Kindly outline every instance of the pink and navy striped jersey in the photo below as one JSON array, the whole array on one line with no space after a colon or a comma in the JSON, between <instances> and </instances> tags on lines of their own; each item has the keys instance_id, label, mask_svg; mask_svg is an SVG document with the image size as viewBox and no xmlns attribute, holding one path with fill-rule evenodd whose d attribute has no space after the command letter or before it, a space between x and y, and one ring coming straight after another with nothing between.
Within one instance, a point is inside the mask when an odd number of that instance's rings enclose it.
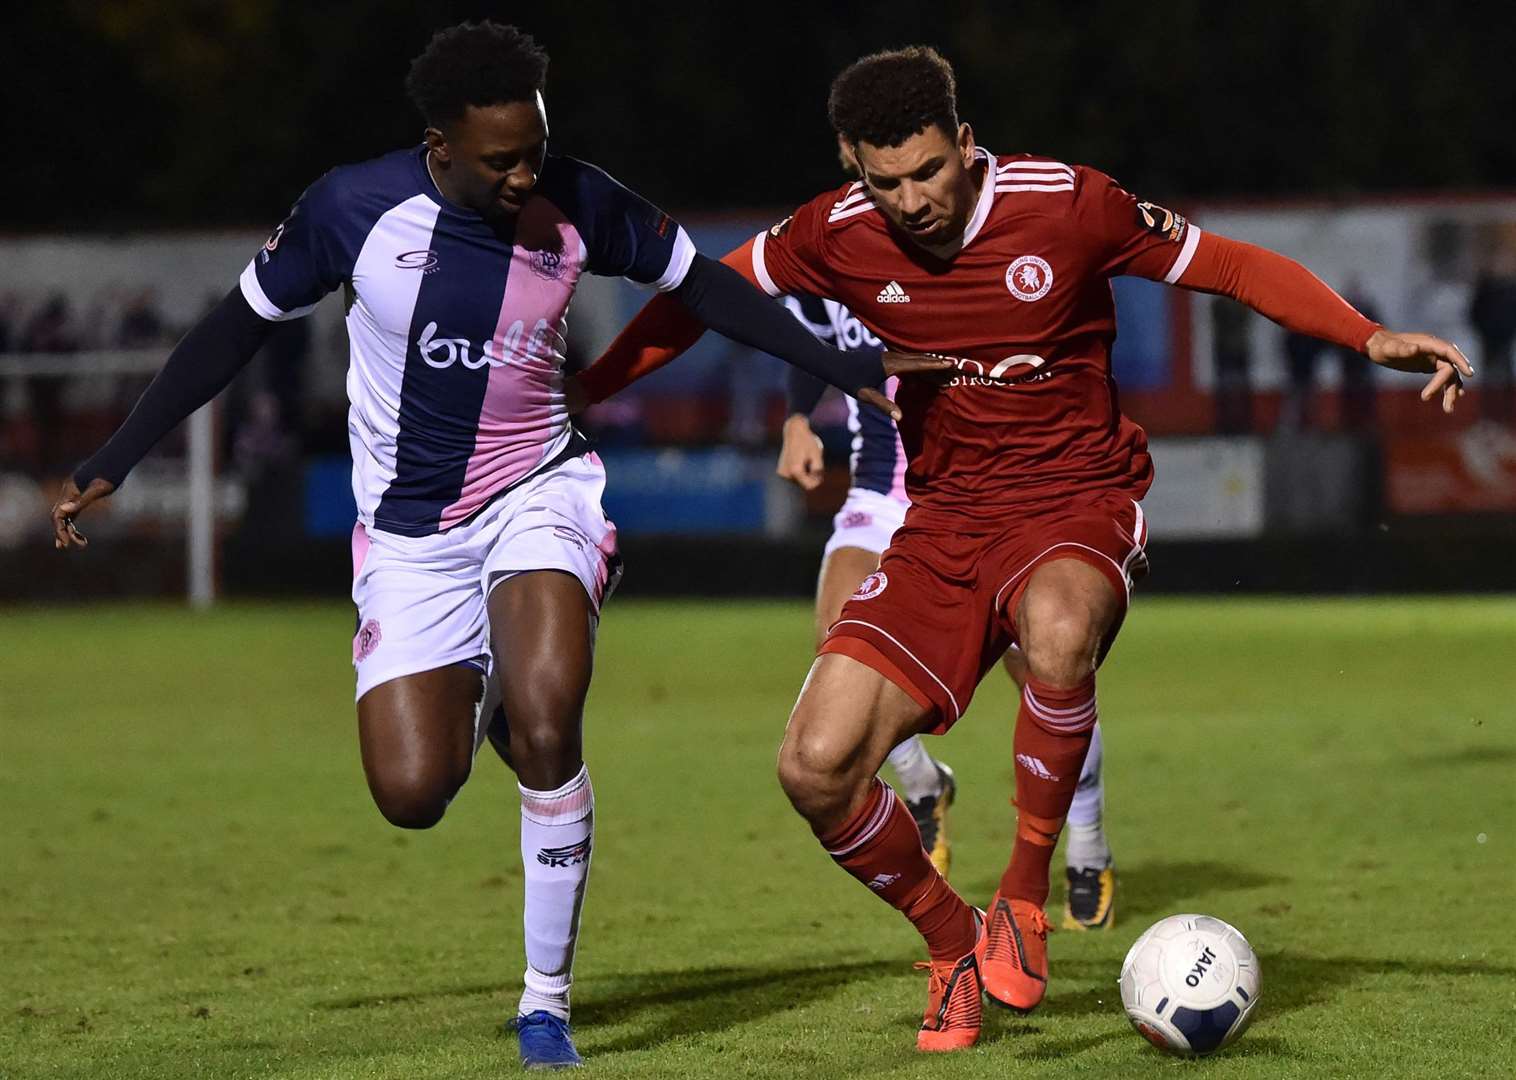
<instances>
[{"instance_id":1,"label":"pink and navy striped jersey","mask_svg":"<svg viewBox=\"0 0 1516 1080\"><path fill-rule=\"evenodd\" d=\"M254 311L271 321L299 317L339 286L346 290L350 363L347 381L354 496L364 526L410 537L443 531L467 519L498 494L583 446L565 412L562 381L567 311L581 273L622 277L664 291L681 284L696 249L678 223L595 167L569 157L549 155L538 183L514 221L499 226L445 199L428 174L423 146L331 170L308 189L241 276L241 290Z\"/></svg>"},{"instance_id":2,"label":"pink and navy striped jersey","mask_svg":"<svg viewBox=\"0 0 1516 1080\"><path fill-rule=\"evenodd\" d=\"M905 491L906 457L896 424L876 409L860 407L856 399L850 396L846 400L848 411L848 426L852 436L850 464L850 487L879 492L904 503L909 501ZM811 296L791 295L784 300L791 313L817 337L842 351L880 347L881 341L845 306L835 301ZM885 392L892 401L895 397L899 380L891 377L885 384Z\"/></svg>"}]
</instances>

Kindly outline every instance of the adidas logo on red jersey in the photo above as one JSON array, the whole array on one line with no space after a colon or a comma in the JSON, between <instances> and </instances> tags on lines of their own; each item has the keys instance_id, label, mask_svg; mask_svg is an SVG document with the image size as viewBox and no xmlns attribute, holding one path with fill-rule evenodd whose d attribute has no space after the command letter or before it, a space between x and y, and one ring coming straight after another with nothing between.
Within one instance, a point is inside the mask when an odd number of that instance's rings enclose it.
<instances>
[{"instance_id":1,"label":"adidas logo on red jersey","mask_svg":"<svg viewBox=\"0 0 1516 1080\"><path fill-rule=\"evenodd\" d=\"M897 281L891 280L880 292L875 299L880 303L911 303L911 298Z\"/></svg>"}]
</instances>

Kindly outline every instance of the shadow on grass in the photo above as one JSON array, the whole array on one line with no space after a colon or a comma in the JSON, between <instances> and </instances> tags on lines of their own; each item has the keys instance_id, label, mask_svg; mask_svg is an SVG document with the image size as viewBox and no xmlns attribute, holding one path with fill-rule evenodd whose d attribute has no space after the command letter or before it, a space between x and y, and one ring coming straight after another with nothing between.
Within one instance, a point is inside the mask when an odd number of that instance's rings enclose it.
<instances>
[{"instance_id":1,"label":"shadow on grass","mask_svg":"<svg viewBox=\"0 0 1516 1080\"><path fill-rule=\"evenodd\" d=\"M1447 962L1386 958L1365 958L1298 955L1288 952L1274 952L1260 956L1262 972L1261 1016L1267 1017L1329 1002L1344 992L1359 989L1377 976L1407 976L1423 979L1474 977L1508 980L1516 976L1516 967L1469 961ZM1071 959L1062 963L1054 956L1053 981L1046 1008L1048 1018L1119 1014L1121 1007L1115 973L1107 961ZM1059 992L1060 973L1071 980L1098 979L1103 985L1081 990Z\"/></svg>"},{"instance_id":2,"label":"shadow on grass","mask_svg":"<svg viewBox=\"0 0 1516 1080\"><path fill-rule=\"evenodd\" d=\"M1466 747L1456 750L1423 755L1408 759L1409 763L1423 766L1446 767L1459 767L1473 765L1486 765L1510 763L1516 760L1516 747L1505 745L1483 745Z\"/></svg>"},{"instance_id":3,"label":"shadow on grass","mask_svg":"<svg viewBox=\"0 0 1516 1080\"><path fill-rule=\"evenodd\" d=\"M584 1052L600 1055L650 1050L684 1038L710 1036L827 999L849 985L909 976L908 958L802 966L734 966L675 971L653 971L584 980L573 1015ZM1262 1032L1255 1031L1223 1057L1287 1058L1293 1056L1289 1042L1266 1030L1272 1020L1298 1009L1320 1007L1381 977L1439 980L1455 978L1516 979L1516 966L1478 962L1305 955L1282 951L1263 955ZM1032 1061L1062 1060L1130 1036L1123 1017L1111 960L1071 957L1055 961L1053 986L1043 1011L1028 1020L1000 1010L988 1010L985 1044L1045 1036L1013 1050L1017 1058ZM318 1008L332 1010L384 1006L452 997L516 993L516 984L487 983L316 1002ZM1221 875L1199 864L1172 864L1203 875L1213 890L1219 878L1235 889L1278 882L1258 875ZM1059 1032L1061 1020L1105 1016L1120 1024L1096 1033L1076 1035ZM906 1032L919 1020L903 1013L899 1021Z\"/></svg>"},{"instance_id":4,"label":"shadow on grass","mask_svg":"<svg viewBox=\"0 0 1516 1080\"><path fill-rule=\"evenodd\" d=\"M1123 923L1173 913L1177 902L1202 900L1214 893L1238 891L1289 884L1290 878L1214 862L1196 861L1145 861L1131 866L1118 865L1117 915ZM997 877L975 882L964 895L976 903L986 903L999 884ZM1053 894L1049 902L1050 909L1062 903L1062 866L1055 865Z\"/></svg>"},{"instance_id":5,"label":"shadow on grass","mask_svg":"<svg viewBox=\"0 0 1516 1080\"><path fill-rule=\"evenodd\" d=\"M403 991L392 993L347 997L315 1002L314 1007L323 1010L341 1010L405 1004L452 997L462 997L520 991L519 983L482 983L438 988L422 991Z\"/></svg>"},{"instance_id":6,"label":"shadow on grass","mask_svg":"<svg viewBox=\"0 0 1516 1080\"><path fill-rule=\"evenodd\" d=\"M824 999L848 984L878 976L910 974L910 959L843 962L823 966L787 967L740 966L640 973L587 980L578 984L573 1017L584 1050L601 1054L651 1049L684 1036L712 1034ZM339 998L314 1003L319 1010L341 1010L402 1005L448 998L498 994L514 996L520 984L478 983L431 989ZM598 1029L625 1024L637 1025L634 1031L602 1041L597 1039Z\"/></svg>"},{"instance_id":7,"label":"shadow on grass","mask_svg":"<svg viewBox=\"0 0 1516 1080\"><path fill-rule=\"evenodd\" d=\"M652 972L599 980L575 1007L574 1022L586 1035L585 1048L599 1054L646 1050L686 1036L709 1035L824 999L849 984L879 976L909 973L909 960L860 961L803 967L722 967L671 972ZM593 1035L595 1028L634 1023L635 1031L599 1042Z\"/></svg>"}]
</instances>

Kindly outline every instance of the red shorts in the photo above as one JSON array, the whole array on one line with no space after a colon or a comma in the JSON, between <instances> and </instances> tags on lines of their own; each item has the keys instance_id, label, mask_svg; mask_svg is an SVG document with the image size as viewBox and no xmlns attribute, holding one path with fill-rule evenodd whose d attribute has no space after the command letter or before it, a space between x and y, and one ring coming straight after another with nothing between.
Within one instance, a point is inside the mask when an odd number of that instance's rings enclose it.
<instances>
[{"instance_id":1,"label":"red shorts","mask_svg":"<svg viewBox=\"0 0 1516 1080\"><path fill-rule=\"evenodd\" d=\"M1003 529L970 532L982 523L966 517L950 523L911 509L884 554L878 571L866 578L842 609L819 651L843 654L874 668L935 715L934 734L946 732L965 711L979 682L1018 637L1013 618L1033 569L1045 562L1069 558L1082 560L1106 575L1122 600L1121 612L1102 646L1102 656L1119 628L1134 583L1146 573L1146 526L1140 506L1127 495L1113 492L1072 498L1052 508L1018 512Z\"/></svg>"}]
</instances>

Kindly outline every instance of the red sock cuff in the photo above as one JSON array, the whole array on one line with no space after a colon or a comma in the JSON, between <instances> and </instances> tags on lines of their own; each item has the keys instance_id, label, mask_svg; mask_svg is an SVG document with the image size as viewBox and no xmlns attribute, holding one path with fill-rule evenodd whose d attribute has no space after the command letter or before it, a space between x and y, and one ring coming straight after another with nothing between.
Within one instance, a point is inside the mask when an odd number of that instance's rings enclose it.
<instances>
[{"instance_id":1,"label":"red sock cuff","mask_svg":"<svg viewBox=\"0 0 1516 1080\"><path fill-rule=\"evenodd\" d=\"M1095 678L1093 674L1073 688L1058 688L1029 677L1022 691L1023 706L1036 724L1043 729L1056 734L1072 734L1084 732L1092 728L1098 716L1096 703Z\"/></svg>"},{"instance_id":2,"label":"red sock cuff","mask_svg":"<svg viewBox=\"0 0 1516 1080\"><path fill-rule=\"evenodd\" d=\"M868 794L857 812L835 830L819 839L824 848L835 858L844 857L870 841L878 834L888 820L895 798L893 790L876 776Z\"/></svg>"}]
</instances>

